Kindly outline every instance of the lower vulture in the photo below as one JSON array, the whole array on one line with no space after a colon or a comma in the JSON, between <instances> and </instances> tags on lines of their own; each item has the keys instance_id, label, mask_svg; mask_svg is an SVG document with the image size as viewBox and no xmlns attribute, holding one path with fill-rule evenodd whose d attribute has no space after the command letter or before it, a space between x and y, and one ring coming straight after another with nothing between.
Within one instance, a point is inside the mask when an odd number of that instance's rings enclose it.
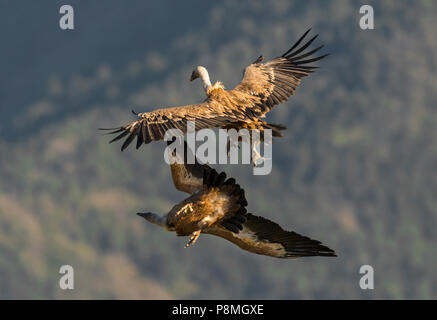
<instances>
[{"instance_id":1,"label":"lower vulture","mask_svg":"<svg viewBox=\"0 0 437 320\"><path fill-rule=\"evenodd\" d=\"M332 257L336 256L335 252L318 241L309 238L292 231L286 231L277 224L263 217L248 213L246 208L247 204L244 190L237 184L234 178L227 178L224 172L218 174L217 171L204 164L199 164L196 160L195 164L186 164L187 146L185 142L184 161L174 162L171 166L171 173L176 189L191 194L188 198L177 204L166 215L159 215L155 213L137 213L149 222L163 227L169 231L174 231L179 236L189 236L187 247L195 243L201 233L214 235L229 240L244 250L263 255L280 258L293 258L315 256L321 256ZM180 156L173 152L170 156L176 160Z\"/></svg>"}]
</instances>

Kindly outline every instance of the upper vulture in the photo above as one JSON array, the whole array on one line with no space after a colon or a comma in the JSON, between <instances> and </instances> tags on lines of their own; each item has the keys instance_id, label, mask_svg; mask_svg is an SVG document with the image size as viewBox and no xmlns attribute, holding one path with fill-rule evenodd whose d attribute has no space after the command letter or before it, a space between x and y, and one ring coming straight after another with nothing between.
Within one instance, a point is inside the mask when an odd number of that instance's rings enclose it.
<instances>
[{"instance_id":1,"label":"upper vulture","mask_svg":"<svg viewBox=\"0 0 437 320\"><path fill-rule=\"evenodd\" d=\"M133 140L137 138L136 145L137 149L144 143L148 144L152 141L163 140L165 133L168 129L180 129L184 135L187 131L187 121L195 120L195 130L218 127L227 129L232 128L240 128L257 129L261 131L265 128L272 129L273 136L282 136L280 131L285 129L284 126L269 124L261 120L274 106L286 101L293 95L300 82L302 77L307 76L317 68L309 64L327 56L328 54L314 57L315 53L323 47L322 45L312 50L308 49L318 35L301 45L311 28L287 51L279 57L264 63L262 55L245 69L242 81L233 90L226 90L220 81L212 85L206 68L200 66L196 67L192 73L190 81L198 78L202 80L204 89L207 97L202 103L191 105L159 109L154 111L136 114L139 119L125 126L105 130L114 130L109 134L118 134L111 142L126 138L121 147L122 151L130 145Z\"/></svg>"},{"instance_id":2,"label":"upper vulture","mask_svg":"<svg viewBox=\"0 0 437 320\"><path fill-rule=\"evenodd\" d=\"M191 236L186 246L193 244L201 233L212 234L229 240L244 250L255 253L280 258L292 258L312 256L336 256L334 251L317 241L290 231L285 231L277 224L265 218L248 213L246 209L247 203L244 192L233 178L226 179L226 174L223 172L219 174L209 166L200 164L196 160L196 164L175 163L171 165L171 170L173 181L177 189L191 194L191 196L176 205L165 215L161 216L154 213L137 213L150 222L161 226L170 231L174 231L180 236Z\"/></svg>"}]
</instances>

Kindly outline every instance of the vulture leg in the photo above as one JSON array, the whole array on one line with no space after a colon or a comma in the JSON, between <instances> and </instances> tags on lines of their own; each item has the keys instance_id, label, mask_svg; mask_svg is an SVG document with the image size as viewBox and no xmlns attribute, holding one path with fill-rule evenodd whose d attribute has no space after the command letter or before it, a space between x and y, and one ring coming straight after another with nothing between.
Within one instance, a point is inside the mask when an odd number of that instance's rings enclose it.
<instances>
[{"instance_id":1,"label":"vulture leg","mask_svg":"<svg viewBox=\"0 0 437 320\"><path fill-rule=\"evenodd\" d=\"M205 217L198 223L199 229L199 230L194 231L190 236L189 242L185 245L185 249L186 248L195 243L199 237L201 232L205 229L209 227L210 225L211 218L209 217Z\"/></svg>"},{"instance_id":2,"label":"vulture leg","mask_svg":"<svg viewBox=\"0 0 437 320\"><path fill-rule=\"evenodd\" d=\"M195 243L200 235L201 231L202 230L198 230L194 232L190 235L190 239L189 242L185 245L185 249L186 248Z\"/></svg>"},{"instance_id":3,"label":"vulture leg","mask_svg":"<svg viewBox=\"0 0 437 320\"><path fill-rule=\"evenodd\" d=\"M260 142L258 142L252 144L252 148L251 157L254 167L255 167L259 166L257 165L263 163L264 160L271 160L268 158L262 157L258 151L257 148L260 144ZM230 157L231 141L228 141L227 144L227 156ZM232 145L239 149L240 147L238 143L239 142L237 142Z\"/></svg>"},{"instance_id":4,"label":"vulture leg","mask_svg":"<svg viewBox=\"0 0 437 320\"><path fill-rule=\"evenodd\" d=\"M253 142L252 145L252 161L255 168L256 166L257 168L258 164L262 164L265 160L270 160L270 158L262 157L258 151L258 146L260 146L261 142L259 141L257 142Z\"/></svg>"},{"instance_id":5,"label":"vulture leg","mask_svg":"<svg viewBox=\"0 0 437 320\"><path fill-rule=\"evenodd\" d=\"M230 153L231 147L235 147L235 148L239 149L240 147L238 143L240 141L238 141L231 143L231 140L228 140L226 149L227 151L227 156L230 157Z\"/></svg>"}]
</instances>

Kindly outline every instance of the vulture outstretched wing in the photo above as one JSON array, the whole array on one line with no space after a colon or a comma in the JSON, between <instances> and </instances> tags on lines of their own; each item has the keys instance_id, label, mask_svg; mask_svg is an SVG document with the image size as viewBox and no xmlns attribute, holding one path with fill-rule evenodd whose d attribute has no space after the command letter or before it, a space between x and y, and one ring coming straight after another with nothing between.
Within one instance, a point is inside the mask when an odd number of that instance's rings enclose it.
<instances>
[{"instance_id":1,"label":"vulture outstretched wing","mask_svg":"<svg viewBox=\"0 0 437 320\"><path fill-rule=\"evenodd\" d=\"M292 231L283 230L278 224L262 217L248 213L244 215L247 221L242 224L242 229L237 233L231 231L218 225L214 225L202 232L214 235L227 239L232 242L244 250L259 254L280 258L293 258L315 256L320 256L335 257L336 255L333 250L321 244L321 242L309 238Z\"/></svg>"},{"instance_id":2,"label":"vulture outstretched wing","mask_svg":"<svg viewBox=\"0 0 437 320\"><path fill-rule=\"evenodd\" d=\"M248 118L244 111L229 110L214 101L208 99L201 104L159 109L154 111L137 114L140 119L122 127L102 130L113 130L108 134L118 134L110 143L126 138L121 148L122 151L128 147L136 137L137 139L136 146L137 150L143 143L147 144L153 141L159 141L164 139L165 134L168 129L179 129L184 135L187 131L188 121L195 121L195 130L207 128L221 127L235 121L243 121Z\"/></svg>"},{"instance_id":3,"label":"vulture outstretched wing","mask_svg":"<svg viewBox=\"0 0 437 320\"><path fill-rule=\"evenodd\" d=\"M177 190L191 194L193 194L203 189L204 183L203 183L205 172L209 172L212 168L205 164L200 164L194 156L195 164L189 164L187 160L188 158L188 152L193 153L188 147L186 142L184 139L184 158L183 163L179 163L175 161L170 166L172 178L174 184ZM169 157L173 157L176 160L183 155L176 155L175 152ZM174 143L178 143L177 141Z\"/></svg>"},{"instance_id":4,"label":"vulture outstretched wing","mask_svg":"<svg viewBox=\"0 0 437 320\"><path fill-rule=\"evenodd\" d=\"M240 188L240 185L236 183L235 178L228 178L223 171L219 175L215 169L210 168L204 171L203 182L204 188L220 188L225 187L230 196L235 197L235 203L232 204L232 211L229 211L225 214L223 219L218 220L216 224L232 232L238 232L243 229L242 224L247 221L245 216L247 212L246 206L248 205L245 195L244 189Z\"/></svg>"},{"instance_id":5,"label":"vulture outstretched wing","mask_svg":"<svg viewBox=\"0 0 437 320\"><path fill-rule=\"evenodd\" d=\"M306 51L317 37L317 35L301 46L300 45L311 29L309 29L289 50L279 57L265 63L261 63L263 59L262 55L252 64L245 69L244 75L242 81L232 90L249 94L256 98L260 98L261 102L256 104L253 110L257 116L262 117L275 106L288 100L294 93L300 82L302 77L307 76L318 67L307 65L322 59L329 54L316 57L312 56L323 47L323 45L309 51Z\"/></svg>"}]
</instances>

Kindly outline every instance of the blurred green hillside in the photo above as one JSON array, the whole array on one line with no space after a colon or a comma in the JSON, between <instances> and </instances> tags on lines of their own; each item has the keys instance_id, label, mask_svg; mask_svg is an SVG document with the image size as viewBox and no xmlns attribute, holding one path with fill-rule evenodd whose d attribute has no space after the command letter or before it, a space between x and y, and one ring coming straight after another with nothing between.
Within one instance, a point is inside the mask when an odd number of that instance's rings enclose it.
<instances>
[{"instance_id":1,"label":"blurred green hillside","mask_svg":"<svg viewBox=\"0 0 437 320\"><path fill-rule=\"evenodd\" d=\"M1 54L0 99L0 298L61 299L133 298L156 299L178 298L225 299L316 299L357 298L370 299L437 298L437 62L437 3L433 1L367 1L375 8L375 30L365 32L358 27L360 1L225 1L203 5L198 1L177 8L171 0L152 5L137 0L125 7L116 1L106 1L106 9L74 1L77 29L64 36L57 24L60 1L30 8L51 19L39 19L18 9L13 1L1 1L0 17L7 27L0 32L6 55ZM140 211L167 212L173 204L187 196L173 188L169 169L163 160L164 143L155 143L121 153L118 145L108 145L109 137L98 132L96 128L120 125L135 118L129 111L147 112L157 107L195 103L205 98L200 83L187 81L194 66L206 65L213 81L220 80L230 89L240 80L243 69L261 54L270 59L282 53L310 26L331 56L317 64L322 68L304 80L293 99L272 111L267 120L289 126L283 138L274 141L273 170L269 176L253 176L251 166L217 166L236 178L246 190L250 211L274 220L285 228L310 236L335 249L339 257L280 260L248 253L222 239L203 235L192 248L183 249L186 240L147 223L134 214ZM359 267L367 263L375 268L375 291L364 291L359 288ZM59 290L59 268L68 263L75 269L75 290ZM42 25L35 30L15 21L12 14L21 14L32 23ZM56 38L56 45L44 47L44 38Z\"/></svg>"}]
</instances>

